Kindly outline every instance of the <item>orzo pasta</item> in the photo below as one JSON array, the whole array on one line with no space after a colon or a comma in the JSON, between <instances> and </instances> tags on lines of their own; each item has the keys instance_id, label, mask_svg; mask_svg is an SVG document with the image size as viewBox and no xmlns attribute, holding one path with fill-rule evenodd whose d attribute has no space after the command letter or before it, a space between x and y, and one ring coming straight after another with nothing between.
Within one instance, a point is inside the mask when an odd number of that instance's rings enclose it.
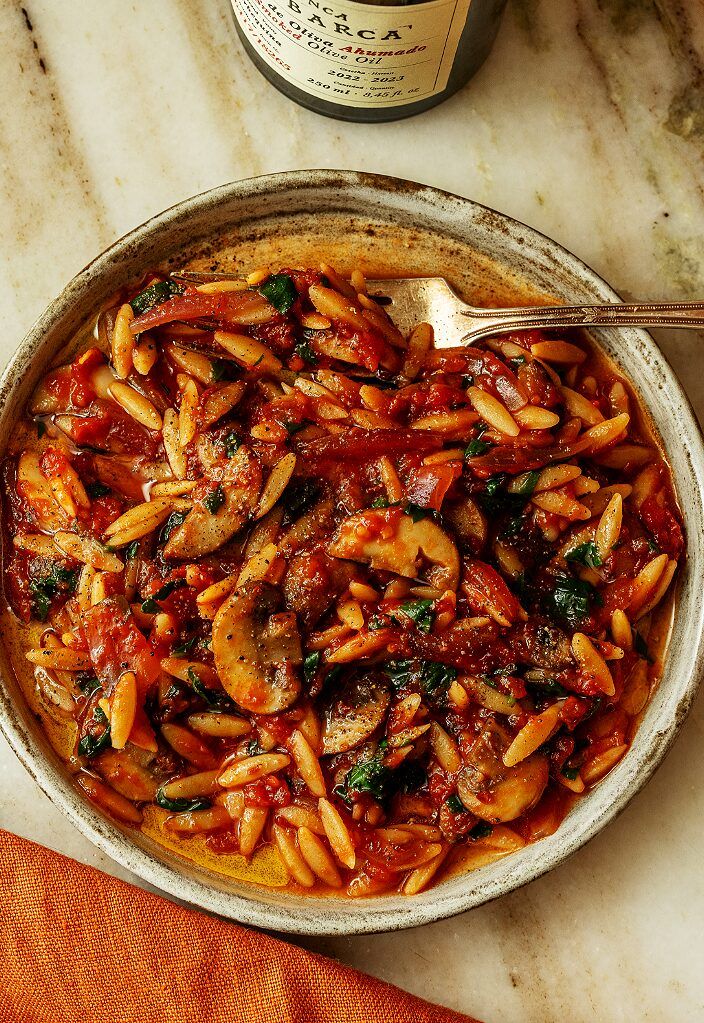
<instances>
[{"instance_id":1,"label":"orzo pasta","mask_svg":"<svg viewBox=\"0 0 704 1023\"><path fill-rule=\"evenodd\" d=\"M64 730L63 754L83 792L106 812L196 859L198 849L214 862L275 862L279 884L358 897L395 889L411 896L455 871L497 859L555 831L574 802L626 754L640 716L659 674L675 573L685 545L668 467L628 384L582 337L516 333L473 348L437 350L428 324L404 339L355 271L350 282L328 266L254 274L198 287L157 275L116 294L70 362L48 371L19 425L4 467L5 588L39 708L50 735Z\"/></svg>"}]
</instances>

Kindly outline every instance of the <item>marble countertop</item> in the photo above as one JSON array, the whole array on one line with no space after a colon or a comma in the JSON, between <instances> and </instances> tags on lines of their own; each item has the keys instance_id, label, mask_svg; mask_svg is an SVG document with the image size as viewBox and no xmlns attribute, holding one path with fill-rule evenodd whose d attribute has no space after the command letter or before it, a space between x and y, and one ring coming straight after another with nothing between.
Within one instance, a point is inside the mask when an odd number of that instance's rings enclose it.
<instances>
[{"instance_id":1,"label":"marble countertop","mask_svg":"<svg viewBox=\"0 0 704 1023\"><path fill-rule=\"evenodd\" d=\"M377 127L338 123L299 108L272 89L245 58L229 21L228 0L29 0L0 4L0 359L3 363L38 314L71 276L115 238L176 201L223 182L271 171L311 167L353 168L398 175L445 188L507 212L551 235L592 265L625 296L669 300L704 298L704 9L698 0L511 0L494 53L471 85L441 107L412 120ZM701 922L704 912L701 821L704 816L704 693L662 769L614 824L560 868L519 892L454 919L405 933L305 941L308 946L491 1023L543 1023L547 1021L704 1020ZM90 845L47 800L0 739L0 825L124 878L126 873ZM704 336L672 331L658 336L700 415L704 415Z\"/></svg>"}]
</instances>

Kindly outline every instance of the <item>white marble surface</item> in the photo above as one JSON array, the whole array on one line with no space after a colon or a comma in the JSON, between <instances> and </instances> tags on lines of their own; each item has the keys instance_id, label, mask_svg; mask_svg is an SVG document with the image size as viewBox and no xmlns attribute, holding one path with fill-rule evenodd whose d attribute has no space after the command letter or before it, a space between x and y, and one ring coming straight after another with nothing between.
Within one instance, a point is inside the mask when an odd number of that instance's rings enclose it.
<instances>
[{"instance_id":1,"label":"white marble surface","mask_svg":"<svg viewBox=\"0 0 704 1023\"><path fill-rule=\"evenodd\" d=\"M410 121L377 127L340 124L297 108L272 89L245 59L230 27L225 0L27 0L26 16L15 0L0 3L0 356L4 362L35 317L71 276L105 245L152 214L186 196L228 180L265 172L316 166L375 170L436 184L504 210L557 238L601 272L624 296L704 299L704 6L697 0L511 0L494 54L471 85L444 106ZM309 946L490 1022L704 1020L702 829L704 810L704 697L700 699L671 756L648 787L607 831L558 870L512 896L450 921L405 933L307 942ZM0 741L0 825L113 873L125 874L84 840L38 790L4 743ZM704 415L703 336L671 333L660 338L699 412Z\"/></svg>"}]
</instances>

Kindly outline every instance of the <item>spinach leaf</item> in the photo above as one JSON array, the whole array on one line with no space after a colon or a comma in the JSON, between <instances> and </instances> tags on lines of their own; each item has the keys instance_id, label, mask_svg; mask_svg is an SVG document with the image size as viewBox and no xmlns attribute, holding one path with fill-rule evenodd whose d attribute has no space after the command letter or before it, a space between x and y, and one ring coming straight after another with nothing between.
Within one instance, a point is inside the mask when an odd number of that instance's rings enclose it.
<instances>
[{"instance_id":1,"label":"spinach leaf","mask_svg":"<svg viewBox=\"0 0 704 1023\"><path fill-rule=\"evenodd\" d=\"M487 822L483 821L479 821L468 833L469 838L474 841L487 837L493 832L493 826Z\"/></svg>"},{"instance_id":2,"label":"spinach leaf","mask_svg":"<svg viewBox=\"0 0 704 1023\"><path fill-rule=\"evenodd\" d=\"M317 354L309 338L296 343L294 351L305 363L312 364L317 364Z\"/></svg>"},{"instance_id":3,"label":"spinach leaf","mask_svg":"<svg viewBox=\"0 0 704 1023\"><path fill-rule=\"evenodd\" d=\"M213 359L212 361L211 381L214 383L218 382L224 379L228 372L230 364L227 360L219 359Z\"/></svg>"},{"instance_id":4,"label":"spinach leaf","mask_svg":"<svg viewBox=\"0 0 704 1023\"><path fill-rule=\"evenodd\" d=\"M326 672L325 679L325 685L330 686L337 682L343 673L345 666L341 664L336 664Z\"/></svg>"},{"instance_id":5,"label":"spinach leaf","mask_svg":"<svg viewBox=\"0 0 704 1023\"><path fill-rule=\"evenodd\" d=\"M85 485L86 492L90 499L95 499L106 495L111 492L111 488L99 481L94 481Z\"/></svg>"},{"instance_id":6,"label":"spinach leaf","mask_svg":"<svg viewBox=\"0 0 704 1023\"><path fill-rule=\"evenodd\" d=\"M602 565L602 559L598 549L594 541L588 541L569 550L565 555L565 560L569 562L577 562L587 567L596 568Z\"/></svg>"},{"instance_id":7,"label":"spinach leaf","mask_svg":"<svg viewBox=\"0 0 704 1023\"><path fill-rule=\"evenodd\" d=\"M376 509L381 508L386 508L390 506L390 503L387 497L380 496L374 499L369 507Z\"/></svg>"},{"instance_id":8,"label":"spinach leaf","mask_svg":"<svg viewBox=\"0 0 704 1023\"><path fill-rule=\"evenodd\" d=\"M575 781L579 775L579 769L576 767L572 767L565 764L561 770L561 774L569 780Z\"/></svg>"},{"instance_id":9,"label":"spinach leaf","mask_svg":"<svg viewBox=\"0 0 704 1023\"><path fill-rule=\"evenodd\" d=\"M188 511L181 512L179 511L174 511L168 517L161 531L158 541L162 544L166 543L175 529L182 525L188 515Z\"/></svg>"},{"instance_id":10,"label":"spinach leaf","mask_svg":"<svg viewBox=\"0 0 704 1023\"><path fill-rule=\"evenodd\" d=\"M465 459L482 455L493 446L490 442L483 441L482 439L489 426L486 423L482 422L475 425L476 435L472 441L468 444L464 452Z\"/></svg>"},{"instance_id":11,"label":"spinach leaf","mask_svg":"<svg viewBox=\"0 0 704 1023\"><path fill-rule=\"evenodd\" d=\"M89 697L99 689L101 688L101 684L97 677L88 673L84 673L78 676L77 681L77 686L85 696Z\"/></svg>"},{"instance_id":12,"label":"spinach leaf","mask_svg":"<svg viewBox=\"0 0 704 1023\"><path fill-rule=\"evenodd\" d=\"M224 691L217 690L206 687L198 675L194 668L190 667L187 672L188 680L193 690L199 697L205 701L208 707L221 710L230 709L234 706L232 701Z\"/></svg>"},{"instance_id":13,"label":"spinach leaf","mask_svg":"<svg viewBox=\"0 0 704 1023\"><path fill-rule=\"evenodd\" d=\"M368 760L353 766L347 773L344 780L344 787L347 793L367 793L379 802L383 802L390 787L392 771L384 766L381 756L377 755Z\"/></svg>"},{"instance_id":14,"label":"spinach leaf","mask_svg":"<svg viewBox=\"0 0 704 1023\"><path fill-rule=\"evenodd\" d=\"M351 801L349 797L353 794L368 794L378 802L384 804L398 791L413 792L427 782L427 775L419 764L404 762L395 770L384 765L383 759L387 744L383 739L379 744L376 754L363 762L353 765L347 773L342 784L335 789L335 793L341 797L349 805Z\"/></svg>"},{"instance_id":15,"label":"spinach leaf","mask_svg":"<svg viewBox=\"0 0 704 1023\"><path fill-rule=\"evenodd\" d=\"M196 645L198 637L194 636L177 646L172 651L172 656L179 657L185 657L193 648Z\"/></svg>"},{"instance_id":16,"label":"spinach leaf","mask_svg":"<svg viewBox=\"0 0 704 1023\"><path fill-rule=\"evenodd\" d=\"M511 492L506 489L506 484L510 482L512 478L506 473L500 473L487 479L484 491L479 492L474 495L484 510L491 515L495 515L507 512L514 515L521 512L534 490L540 474L538 470L534 470L525 474L525 478L519 489L515 492Z\"/></svg>"},{"instance_id":17,"label":"spinach leaf","mask_svg":"<svg viewBox=\"0 0 704 1023\"><path fill-rule=\"evenodd\" d=\"M310 421L306 420L299 421L301 422L291 421L286 421L282 423L288 434L292 436L305 428L306 426L310 425Z\"/></svg>"},{"instance_id":18,"label":"spinach leaf","mask_svg":"<svg viewBox=\"0 0 704 1023\"><path fill-rule=\"evenodd\" d=\"M498 511L508 499L508 495L503 490L503 486L509 478L507 474L503 473L491 477L486 480L485 488L484 492L477 495L480 504L488 511Z\"/></svg>"},{"instance_id":19,"label":"spinach leaf","mask_svg":"<svg viewBox=\"0 0 704 1023\"><path fill-rule=\"evenodd\" d=\"M446 691L457 678L458 674L458 669L439 662L424 661L421 673L421 687L424 692L429 695L433 695L441 691Z\"/></svg>"},{"instance_id":20,"label":"spinach leaf","mask_svg":"<svg viewBox=\"0 0 704 1023\"><path fill-rule=\"evenodd\" d=\"M32 595L32 613L38 620L44 622L47 618L50 610L51 602L51 594L44 591L40 583L33 580L29 585L29 590Z\"/></svg>"},{"instance_id":21,"label":"spinach leaf","mask_svg":"<svg viewBox=\"0 0 704 1023\"><path fill-rule=\"evenodd\" d=\"M412 502L407 502L403 509L404 513L410 517L414 523L426 518L430 514L430 510Z\"/></svg>"},{"instance_id":22,"label":"spinach leaf","mask_svg":"<svg viewBox=\"0 0 704 1023\"><path fill-rule=\"evenodd\" d=\"M231 459L242 445L242 440L236 431L230 431L225 437L223 442L226 456Z\"/></svg>"},{"instance_id":23,"label":"spinach leaf","mask_svg":"<svg viewBox=\"0 0 704 1023\"><path fill-rule=\"evenodd\" d=\"M414 622L419 630L424 633L430 633L435 619L435 613L433 609L434 601L431 599L422 599L403 603L398 610L404 616Z\"/></svg>"},{"instance_id":24,"label":"spinach leaf","mask_svg":"<svg viewBox=\"0 0 704 1023\"><path fill-rule=\"evenodd\" d=\"M387 662L383 668L384 673L388 678L393 688L398 691L417 681L422 692L430 696L434 695L441 691L446 691L458 675L457 669L439 662L421 660L401 659Z\"/></svg>"},{"instance_id":25,"label":"spinach leaf","mask_svg":"<svg viewBox=\"0 0 704 1023\"><path fill-rule=\"evenodd\" d=\"M96 733L95 731L87 732L81 739L77 748L78 755L89 759L93 758L110 744L111 739L110 726L107 718L102 709L97 704L93 711L92 717L89 723L89 727L93 725L104 726L103 730Z\"/></svg>"},{"instance_id":26,"label":"spinach leaf","mask_svg":"<svg viewBox=\"0 0 704 1023\"><path fill-rule=\"evenodd\" d=\"M29 580L29 591L32 596L32 603L33 614L41 621L45 621L49 613L52 599L59 594L71 595L75 590L78 578L78 572L67 569L55 562L48 575Z\"/></svg>"},{"instance_id":27,"label":"spinach leaf","mask_svg":"<svg viewBox=\"0 0 704 1023\"><path fill-rule=\"evenodd\" d=\"M144 613L151 614L157 614L160 610L160 605L156 602L166 599L172 592L185 586L185 579L168 580L163 586L152 595L144 600L141 605L141 609Z\"/></svg>"},{"instance_id":28,"label":"spinach leaf","mask_svg":"<svg viewBox=\"0 0 704 1023\"><path fill-rule=\"evenodd\" d=\"M464 458L467 459L480 456L487 452L492 446L490 442L476 438L469 442L464 452Z\"/></svg>"},{"instance_id":29,"label":"spinach leaf","mask_svg":"<svg viewBox=\"0 0 704 1023\"><path fill-rule=\"evenodd\" d=\"M567 576L559 576L555 582L555 587L546 599L546 611L548 615L561 621L574 628L578 628L591 613L592 603L601 604L601 598L595 588L585 581Z\"/></svg>"},{"instance_id":30,"label":"spinach leaf","mask_svg":"<svg viewBox=\"0 0 704 1023\"><path fill-rule=\"evenodd\" d=\"M134 540L127 546L124 552L125 559L129 561L135 559L139 551L139 540Z\"/></svg>"},{"instance_id":31,"label":"spinach leaf","mask_svg":"<svg viewBox=\"0 0 704 1023\"><path fill-rule=\"evenodd\" d=\"M281 313L286 313L296 301L298 294L294 283L291 277L285 274L271 274L258 289L260 294L264 297Z\"/></svg>"},{"instance_id":32,"label":"spinach leaf","mask_svg":"<svg viewBox=\"0 0 704 1023\"><path fill-rule=\"evenodd\" d=\"M303 672L304 680L307 685L310 684L320 663L321 657L321 651L313 651L304 657L303 668Z\"/></svg>"},{"instance_id":33,"label":"spinach leaf","mask_svg":"<svg viewBox=\"0 0 704 1023\"><path fill-rule=\"evenodd\" d=\"M155 798L155 802L161 807L170 811L180 813L206 809L211 806L211 801L204 797L196 797L191 799L183 798L170 799L164 795L163 787L158 789Z\"/></svg>"},{"instance_id":34,"label":"spinach leaf","mask_svg":"<svg viewBox=\"0 0 704 1023\"><path fill-rule=\"evenodd\" d=\"M528 499L533 493L537 484L540 474L540 470L532 470L526 474L524 479L520 486L515 492L517 496Z\"/></svg>"},{"instance_id":35,"label":"spinach leaf","mask_svg":"<svg viewBox=\"0 0 704 1023\"><path fill-rule=\"evenodd\" d=\"M183 292L183 287L175 281L168 280L155 282L137 295L130 302L133 313L137 316Z\"/></svg>"},{"instance_id":36,"label":"spinach leaf","mask_svg":"<svg viewBox=\"0 0 704 1023\"><path fill-rule=\"evenodd\" d=\"M414 665L414 661L407 659L393 660L386 663L383 669L384 673L388 678L393 688L398 691L406 687L412 682L414 675L413 669Z\"/></svg>"},{"instance_id":37,"label":"spinach leaf","mask_svg":"<svg viewBox=\"0 0 704 1023\"><path fill-rule=\"evenodd\" d=\"M205 508L212 514L216 514L218 510L222 507L226 500L226 496L222 486L219 483L215 488L206 495L203 501Z\"/></svg>"},{"instance_id":38,"label":"spinach leaf","mask_svg":"<svg viewBox=\"0 0 704 1023\"><path fill-rule=\"evenodd\" d=\"M457 794L453 794L447 799L446 804L451 812L455 815L466 812L466 808Z\"/></svg>"}]
</instances>

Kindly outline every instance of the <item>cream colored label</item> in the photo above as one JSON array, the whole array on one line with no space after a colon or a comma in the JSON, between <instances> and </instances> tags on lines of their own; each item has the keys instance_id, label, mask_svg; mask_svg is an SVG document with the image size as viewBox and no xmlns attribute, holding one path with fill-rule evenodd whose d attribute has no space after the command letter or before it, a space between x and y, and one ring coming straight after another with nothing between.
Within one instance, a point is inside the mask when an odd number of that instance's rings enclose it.
<instances>
[{"instance_id":1,"label":"cream colored label","mask_svg":"<svg viewBox=\"0 0 704 1023\"><path fill-rule=\"evenodd\" d=\"M230 0L241 30L254 49L278 75L304 92L332 103L361 108L385 108L418 102L442 92L447 85L471 0L439 0L406 6L379 6L344 0L335 4L319 0Z\"/></svg>"}]
</instances>

